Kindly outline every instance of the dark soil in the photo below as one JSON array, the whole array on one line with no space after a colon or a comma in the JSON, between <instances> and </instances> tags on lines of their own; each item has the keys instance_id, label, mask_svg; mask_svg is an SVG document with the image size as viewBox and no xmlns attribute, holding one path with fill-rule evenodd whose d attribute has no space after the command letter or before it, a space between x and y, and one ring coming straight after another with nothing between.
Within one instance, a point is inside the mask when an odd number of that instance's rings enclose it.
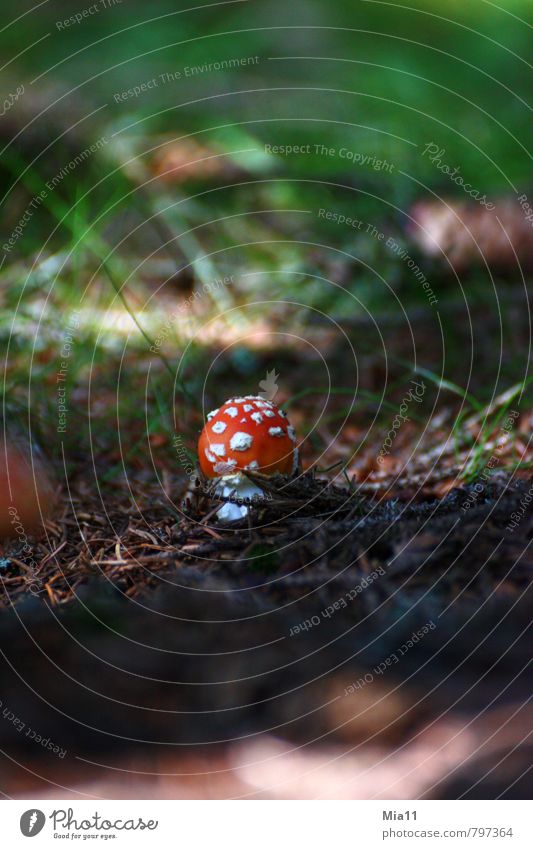
<instances>
[{"instance_id":1,"label":"dark soil","mask_svg":"<svg viewBox=\"0 0 533 849\"><path fill-rule=\"evenodd\" d=\"M532 599L530 591L532 516L527 514L513 531L506 528L531 482L512 482L496 476L479 491L468 485L439 500L377 502L308 475L253 513L252 521L234 529L201 521L209 512L201 501L196 514L173 525L163 505L147 506L137 518L119 511L105 521L85 506L85 557L59 571L56 558L49 559L40 576L46 588L37 596L29 595L23 565L16 557L3 569L4 609L0 617L0 644L2 652L2 709L76 756L124 754L159 747L218 746L270 730L290 740L330 742L345 734L330 706L342 699L346 687L369 674L392 690L400 685L402 711L389 717L379 734L405 739L433 717L448 713L472 717L487 709L524 702L528 695ZM10 719L0 722L0 747L10 758L49 757ZM425 633L380 678L375 670L426 625ZM365 742L372 729L362 720L350 726L350 737ZM105 548L97 568L88 553ZM357 716L357 691L351 709Z\"/></svg>"}]
</instances>

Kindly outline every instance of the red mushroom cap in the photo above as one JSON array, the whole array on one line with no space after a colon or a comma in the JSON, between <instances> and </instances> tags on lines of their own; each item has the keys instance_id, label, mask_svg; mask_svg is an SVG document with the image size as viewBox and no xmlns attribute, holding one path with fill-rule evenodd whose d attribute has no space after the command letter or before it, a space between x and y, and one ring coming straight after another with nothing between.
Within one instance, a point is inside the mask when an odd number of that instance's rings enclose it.
<instances>
[{"instance_id":1,"label":"red mushroom cap","mask_svg":"<svg viewBox=\"0 0 533 849\"><path fill-rule=\"evenodd\" d=\"M248 470L270 475L277 473L293 474L298 466L298 452L295 433L284 412L272 402L256 395L229 399L220 408L209 413L198 443L199 464L205 477L212 478Z\"/></svg>"}]
</instances>

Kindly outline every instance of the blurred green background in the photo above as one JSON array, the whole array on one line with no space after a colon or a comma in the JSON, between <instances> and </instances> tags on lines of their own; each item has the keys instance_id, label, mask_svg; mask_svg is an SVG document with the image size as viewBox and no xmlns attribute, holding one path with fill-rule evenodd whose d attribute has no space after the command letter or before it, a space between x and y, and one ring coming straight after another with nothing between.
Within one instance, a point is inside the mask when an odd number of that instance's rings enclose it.
<instances>
[{"instance_id":1,"label":"blurred green background","mask_svg":"<svg viewBox=\"0 0 533 849\"><path fill-rule=\"evenodd\" d=\"M412 247L411 252L439 296L438 316L401 262L376 239L318 215L322 208L355 217L404 242L408 211L415 201L442 195L464 200L464 194L422 153L429 142L444 150L443 160L490 200L530 188L531 2L523 0L490 3L485 0L419 0L410 5L376 0L225 2L194 8L188 2L47 2L30 6L6 0L0 39L4 98L23 84L25 93L3 114L0 176L2 183L4 245L34 197L60 175L5 256L0 273L4 311L0 327L8 365L5 388L11 398L26 400L31 387L35 404L53 408L50 392L58 366L57 343L73 310L80 322L69 380L73 410L83 428L88 378L97 375L101 398L91 415L104 420L117 403L128 421L138 415L140 374L151 368L149 433L173 432L172 396L220 403L220 380L230 391L258 381L266 368L293 354L285 336L283 354L249 344L248 333L280 328L305 336L306 327L344 320L360 358L360 409L366 415L419 364L459 386L456 394L486 400L527 376L528 356L516 331L516 294L525 284L479 267L460 280ZM199 145L197 159L224 163L219 174L201 166L185 180L156 180L159 145L179 158L183 138ZM471 310L496 316L495 338L469 340ZM326 375L311 361L285 393L327 385ZM150 347L177 306L186 307L154 354ZM285 155L268 152L268 145L309 145L309 153ZM192 302L189 297L227 274L233 282ZM341 391L357 379L342 380L342 351L333 364L333 384ZM98 150L71 168L81 150L104 139ZM182 429L193 435L198 423L182 414ZM338 153L342 148L357 153L358 163ZM122 393L114 401L119 371Z\"/></svg>"}]
</instances>

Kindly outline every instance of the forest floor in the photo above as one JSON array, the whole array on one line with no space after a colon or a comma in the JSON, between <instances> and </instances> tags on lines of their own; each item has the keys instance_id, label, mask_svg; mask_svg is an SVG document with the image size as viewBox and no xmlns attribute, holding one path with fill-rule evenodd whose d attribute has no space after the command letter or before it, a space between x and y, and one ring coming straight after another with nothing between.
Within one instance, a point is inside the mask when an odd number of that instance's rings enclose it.
<instances>
[{"instance_id":1,"label":"forest floor","mask_svg":"<svg viewBox=\"0 0 533 849\"><path fill-rule=\"evenodd\" d=\"M39 235L27 255L0 268L4 313L0 328L6 347L5 421L7 430L40 445L56 496L49 504L42 536L4 541L0 566L0 635L3 659L0 775L4 794L148 797L152 795L391 797L523 796L530 761L527 638L531 625L533 406L529 368L532 323L524 303L525 283L506 268L486 271L468 255L460 283L451 268L418 253L399 221L382 216L359 197L358 213L407 246L440 293L436 312L401 264L373 241L334 231L332 251L295 218L279 213L281 169L255 188L243 170L193 173L198 191L188 216L152 221L153 210L185 192L181 179L169 185L168 172L199 156L196 148L165 144L162 154L142 166L161 181L125 208L104 207L101 231L91 231L94 210L56 193L46 213L54 225L75 205L56 244L41 257ZM293 480L271 479L268 499L235 526L216 522L217 500L200 485L187 508L182 502L195 473L196 441L207 411L234 395L253 393L271 369L279 375L279 394L300 439L304 472ZM343 174L336 185L284 188L283 204L351 210ZM10 211L14 222L34 188L31 170ZM233 212L249 206L258 210L235 234ZM69 399L66 420L58 419L58 375ZM238 181L217 209L217 186L229 177ZM205 262L205 246L228 252L216 267ZM195 232L220 214L227 215L219 229ZM201 207L203 191L216 199Z\"/></svg>"}]
</instances>

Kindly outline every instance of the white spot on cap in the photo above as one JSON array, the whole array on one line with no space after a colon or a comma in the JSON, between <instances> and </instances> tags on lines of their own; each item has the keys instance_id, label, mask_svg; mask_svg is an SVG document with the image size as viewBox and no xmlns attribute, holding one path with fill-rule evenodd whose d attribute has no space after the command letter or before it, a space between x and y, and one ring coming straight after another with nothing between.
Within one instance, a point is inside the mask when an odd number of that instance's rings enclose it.
<instances>
[{"instance_id":1,"label":"white spot on cap","mask_svg":"<svg viewBox=\"0 0 533 849\"><path fill-rule=\"evenodd\" d=\"M263 415L259 412L255 412L251 415L251 419L258 424L261 424L263 420Z\"/></svg>"},{"instance_id":2,"label":"white spot on cap","mask_svg":"<svg viewBox=\"0 0 533 849\"><path fill-rule=\"evenodd\" d=\"M222 475L230 473L234 468L237 464L237 461L233 459L226 459L228 460L216 462L214 466L214 471L218 474Z\"/></svg>"},{"instance_id":3,"label":"white spot on cap","mask_svg":"<svg viewBox=\"0 0 533 849\"><path fill-rule=\"evenodd\" d=\"M215 416L216 416L219 411L219 408L218 408L208 413L207 417L207 421L209 421Z\"/></svg>"},{"instance_id":4,"label":"white spot on cap","mask_svg":"<svg viewBox=\"0 0 533 849\"><path fill-rule=\"evenodd\" d=\"M240 423L246 423L247 421L246 417L243 417L240 421Z\"/></svg>"},{"instance_id":5,"label":"white spot on cap","mask_svg":"<svg viewBox=\"0 0 533 849\"><path fill-rule=\"evenodd\" d=\"M238 397L233 399L232 398L232 402L237 404L244 403L246 399L242 397Z\"/></svg>"},{"instance_id":6,"label":"white spot on cap","mask_svg":"<svg viewBox=\"0 0 533 849\"><path fill-rule=\"evenodd\" d=\"M261 409L266 408L270 406L272 406L263 400L257 400L254 402L256 407Z\"/></svg>"},{"instance_id":7,"label":"white spot on cap","mask_svg":"<svg viewBox=\"0 0 533 849\"><path fill-rule=\"evenodd\" d=\"M275 417L275 414L273 410L269 409L265 409L263 412L264 415L270 418Z\"/></svg>"},{"instance_id":8,"label":"white spot on cap","mask_svg":"<svg viewBox=\"0 0 533 849\"><path fill-rule=\"evenodd\" d=\"M235 418L238 414L238 408L234 406L230 407L225 410L225 414L229 415L230 417Z\"/></svg>"},{"instance_id":9,"label":"white spot on cap","mask_svg":"<svg viewBox=\"0 0 533 849\"><path fill-rule=\"evenodd\" d=\"M216 457L210 452L208 448L205 448L204 453L209 462L213 463L216 461Z\"/></svg>"},{"instance_id":10,"label":"white spot on cap","mask_svg":"<svg viewBox=\"0 0 533 849\"><path fill-rule=\"evenodd\" d=\"M286 418L287 418L287 414L284 410L280 409L279 408L278 412L281 417Z\"/></svg>"},{"instance_id":11,"label":"white spot on cap","mask_svg":"<svg viewBox=\"0 0 533 849\"><path fill-rule=\"evenodd\" d=\"M245 470L249 470L254 471L258 469L259 465L257 460L254 460L245 466Z\"/></svg>"},{"instance_id":12,"label":"white spot on cap","mask_svg":"<svg viewBox=\"0 0 533 849\"><path fill-rule=\"evenodd\" d=\"M230 444L230 448L235 451L243 451L248 450L251 446L253 441L253 437L251 435L244 432L237 432L231 437Z\"/></svg>"},{"instance_id":13,"label":"white spot on cap","mask_svg":"<svg viewBox=\"0 0 533 849\"><path fill-rule=\"evenodd\" d=\"M226 457L226 449L225 445L221 443L211 444L210 447L212 453L219 457Z\"/></svg>"},{"instance_id":14,"label":"white spot on cap","mask_svg":"<svg viewBox=\"0 0 533 849\"><path fill-rule=\"evenodd\" d=\"M287 429L287 433L290 439L294 442L296 442L296 433L294 427L288 425Z\"/></svg>"},{"instance_id":15,"label":"white spot on cap","mask_svg":"<svg viewBox=\"0 0 533 849\"><path fill-rule=\"evenodd\" d=\"M226 422L221 421L217 421L212 427L212 431L218 434L220 434L224 432L227 426Z\"/></svg>"},{"instance_id":16,"label":"white spot on cap","mask_svg":"<svg viewBox=\"0 0 533 849\"><path fill-rule=\"evenodd\" d=\"M243 408L245 412L249 412L250 411L253 409L252 405L248 404L245 404Z\"/></svg>"},{"instance_id":17,"label":"white spot on cap","mask_svg":"<svg viewBox=\"0 0 533 849\"><path fill-rule=\"evenodd\" d=\"M268 432L270 436L277 437L283 437L285 434L283 428L279 427L271 427Z\"/></svg>"}]
</instances>

